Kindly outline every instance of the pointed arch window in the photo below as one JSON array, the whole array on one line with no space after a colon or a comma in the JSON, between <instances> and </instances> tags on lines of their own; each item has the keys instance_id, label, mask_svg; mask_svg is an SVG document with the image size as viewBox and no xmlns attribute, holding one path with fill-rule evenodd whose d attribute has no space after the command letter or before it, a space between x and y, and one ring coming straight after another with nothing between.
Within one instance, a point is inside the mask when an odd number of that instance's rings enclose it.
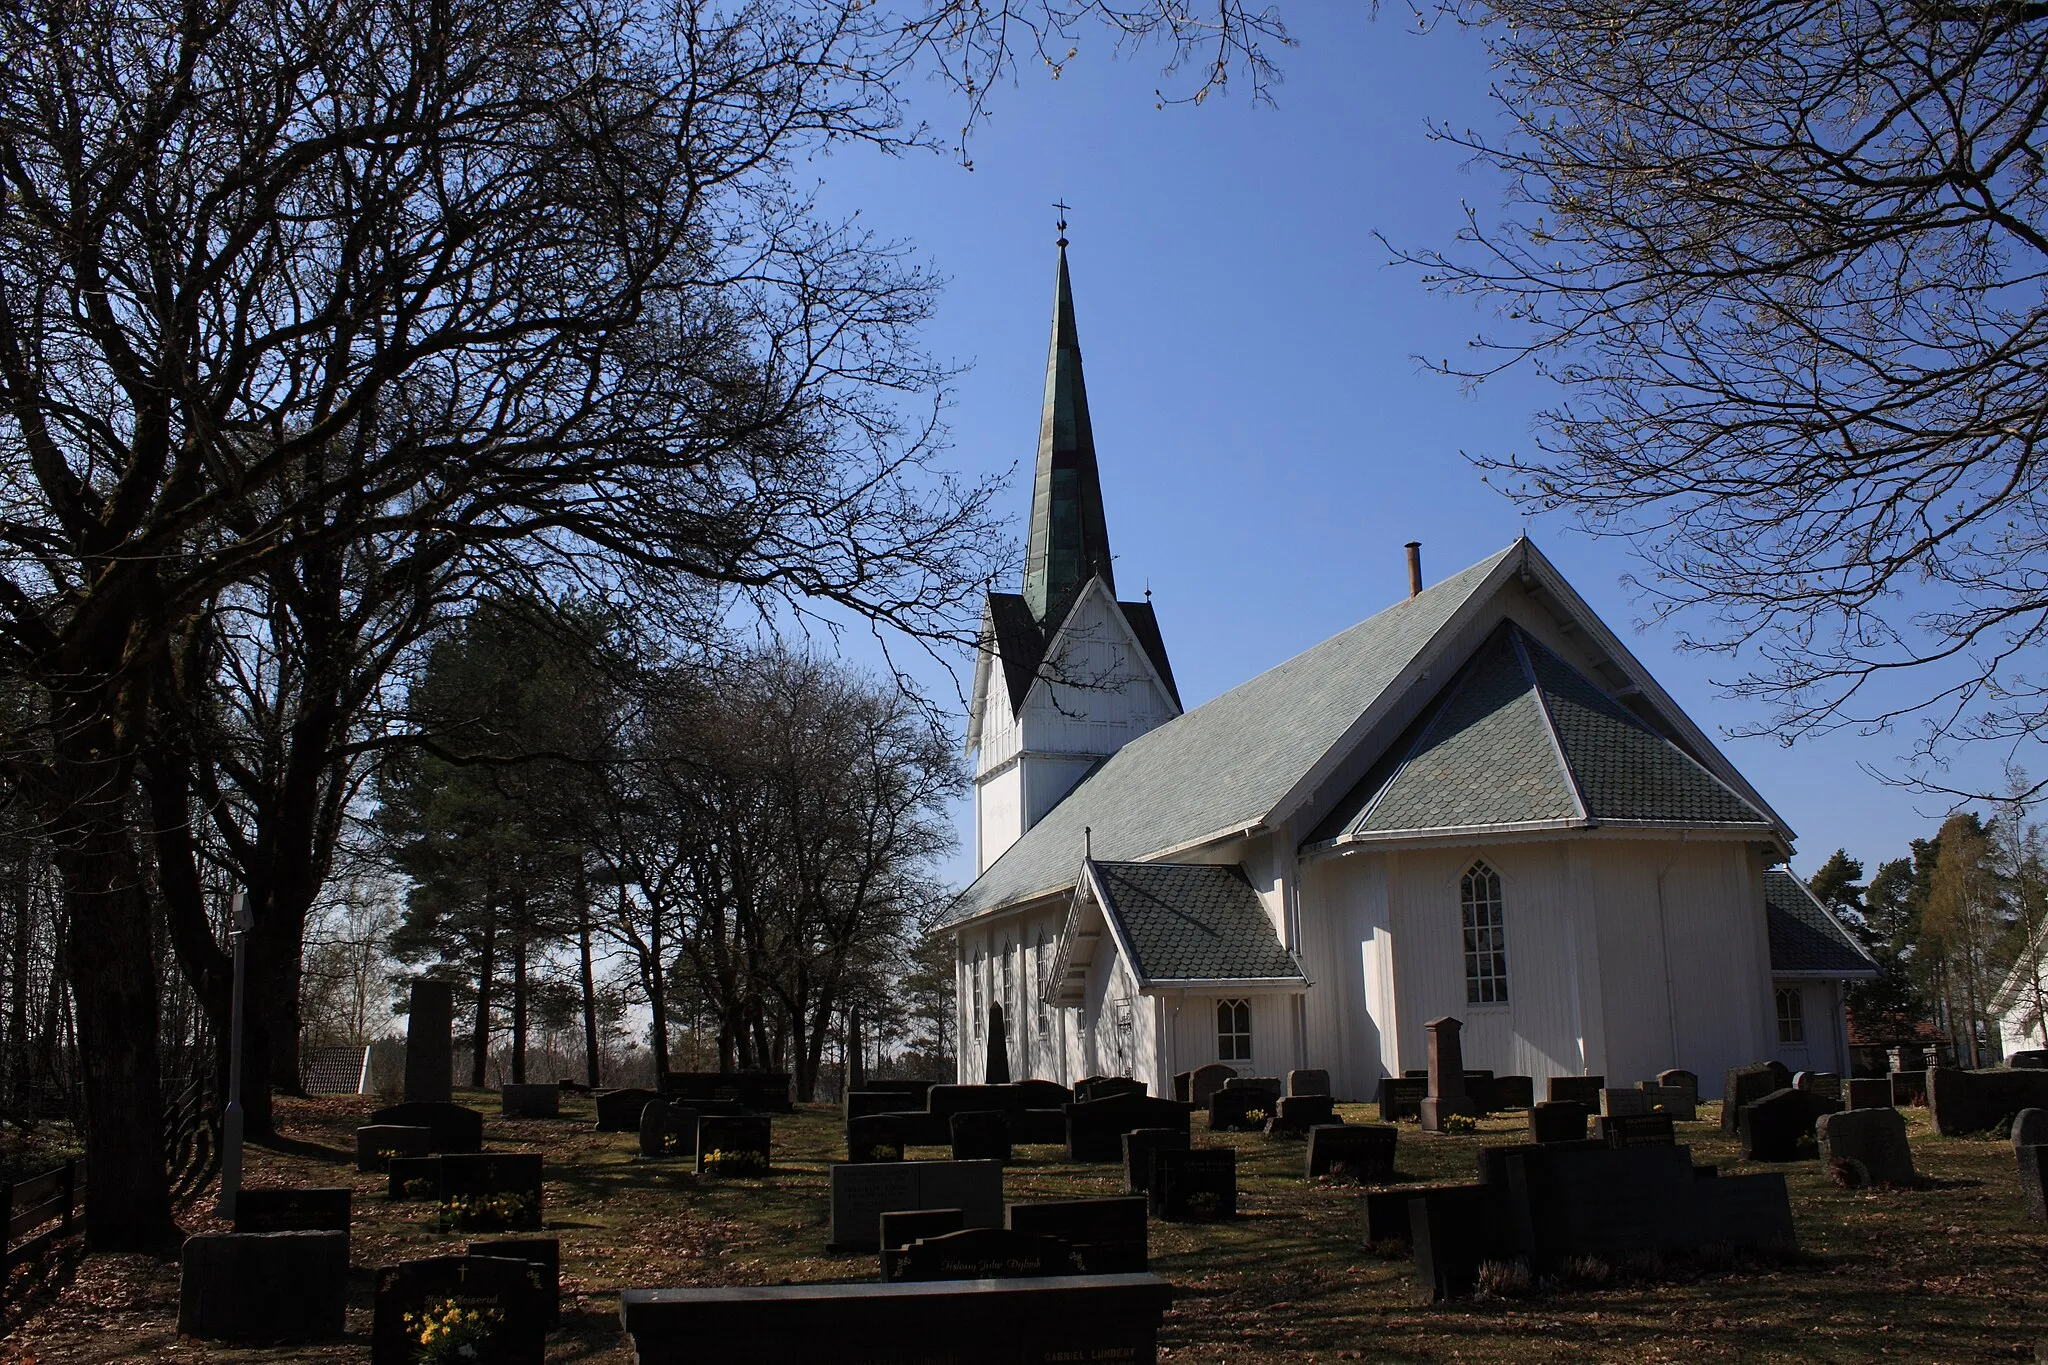
<instances>
[{"instance_id":1,"label":"pointed arch window","mask_svg":"<svg viewBox=\"0 0 2048 1365\"><path fill-rule=\"evenodd\" d=\"M1251 1013L1248 999L1221 999L1217 1003L1217 1054L1220 1061L1250 1061L1252 1057Z\"/></svg>"},{"instance_id":2,"label":"pointed arch window","mask_svg":"<svg viewBox=\"0 0 2048 1365\"><path fill-rule=\"evenodd\" d=\"M1036 946L1036 1008L1037 1030L1041 1038L1050 1034L1050 1013L1047 1001L1048 981L1051 970L1051 945L1044 930L1040 929Z\"/></svg>"},{"instance_id":3,"label":"pointed arch window","mask_svg":"<svg viewBox=\"0 0 2048 1365\"><path fill-rule=\"evenodd\" d=\"M973 955L970 966L973 1036L978 1039L984 1036L985 1003L982 966L982 953L978 950Z\"/></svg>"},{"instance_id":4,"label":"pointed arch window","mask_svg":"<svg viewBox=\"0 0 2048 1365\"><path fill-rule=\"evenodd\" d=\"M1464 961L1468 1004L1505 1004L1508 1000L1502 885L1499 874L1481 859L1470 866L1461 879L1460 892Z\"/></svg>"}]
</instances>

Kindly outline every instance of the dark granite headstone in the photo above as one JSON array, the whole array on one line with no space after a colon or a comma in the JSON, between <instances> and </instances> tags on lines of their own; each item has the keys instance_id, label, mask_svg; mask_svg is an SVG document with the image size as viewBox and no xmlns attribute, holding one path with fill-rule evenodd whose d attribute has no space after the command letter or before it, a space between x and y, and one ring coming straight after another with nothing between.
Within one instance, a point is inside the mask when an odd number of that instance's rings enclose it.
<instances>
[{"instance_id":1,"label":"dark granite headstone","mask_svg":"<svg viewBox=\"0 0 2048 1365\"><path fill-rule=\"evenodd\" d=\"M526 1231L539 1229L544 1223L544 1157L538 1153L443 1154L437 1164L437 1193L443 1229Z\"/></svg>"},{"instance_id":2,"label":"dark granite headstone","mask_svg":"<svg viewBox=\"0 0 2048 1365\"><path fill-rule=\"evenodd\" d=\"M1268 1094L1277 1100L1284 1092L1284 1083L1279 1077L1233 1075L1224 1081L1223 1089L1240 1090L1253 1090Z\"/></svg>"},{"instance_id":3,"label":"dark granite headstone","mask_svg":"<svg viewBox=\"0 0 2048 1365\"><path fill-rule=\"evenodd\" d=\"M1696 1107L1699 1097L1698 1078L1696 1074L1684 1069L1670 1069L1658 1073L1654 1080L1656 1085L1668 1088L1678 1088L1688 1092L1690 1103Z\"/></svg>"},{"instance_id":4,"label":"dark granite headstone","mask_svg":"<svg viewBox=\"0 0 2048 1365\"><path fill-rule=\"evenodd\" d=\"M2006 1065L2018 1069L2048 1069L2048 1050L2032 1049L2015 1051L2006 1058Z\"/></svg>"},{"instance_id":5,"label":"dark granite headstone","mask_svg":"<svg viewBox=\"0 0 2048 1365\"><path fill-rule=\"evenodd\" d=\"M916 1281L1054 1276L1079 1273L1076 1258L1070 1246L1056 1238L998 1228L964 1230L914 1242L893 1254L890 1268L892 1281Z\"/></svg>"},{"instance_id":6,"label":"dark granite headstone","mask_svg":"<svg viewBox=\"0 0 2048 1365\"><path fill-rule=\"evenodd\" d=\"M201 1233L186 1238L180 1249L178 1334L206 1340L261 1341L306 1341L342 1335L345 1325L349 1257L347 1233L332 1231L285 1231L265 1233Z\"/></svg>"},{"instance_id":7,"label":"dark granite headstone","mask_svg":"<svg viewBox=\"0 0 2048 1365\"><path fill-rule=\"evenodd\" d=\"M793 1361L841 1361L878 1365L1053 1365L1059 1362L1098 1362L1102 1365L1147 1365L1156 1359L1158 1327L1173 1290L1163 1279L1147 1275L1060 1276L866 1284L819 1284L706 1289L628 1290L621 1295L621 1316L639 1365L787 1365Z\"/></svg>"},{"instance_id":8,"label":"dark granite headstone","mask_svg":"<svg viewBox=\"0 0 2048 1365\"><path fill-rule=\"evenodd\" d=\"M915 1102L901 1093L869 1090L848 1093L844 1100L844 1115L849 1120L873 1114L894 1113L924 1109L923 1101Z\"/></svg>"},{"instance_id":9,"label":"dark granite headstone","mask_svg":"<svg viewBox=\"0 0 2048 1365\"><path fill-rule=\"evenodd\" d=\"M387 1198L394 1200L433 1200L438 1187L439 1155L421 1157L392 1157L386 1162L387 1184Z\"/></svg>"},{"instance_id":10,"label":"dark granite headstone","mask_svg":"<svg viewBox=\"0 0 2048 1365\"><path fill-rule=\"evenodd\" d=\"M1122 1135L1124 1155L1124 1190L1126 1195L1146 1195L1150 1190L1153 1153L1162 1148L1187 1149L1191 1146L1191 1135L1183 1130L1164 1128L1160 1129L1135 1129Z\"/></svg>"},{"instance_id":11,"label":"dark granite headstone","mask_svg":"<svg viewBox=\"0 0 2048 1365\"><path fill-rule=\"evenodd\" d=\"M1529 1142L1540 1143L1584 1140L1587 1133L1588 1109L1577 1101L1546 1101L1527 1110Z\"/></svg>"},{"instance_id":12,"label":"dark granite headstone","mask_svg":"<svg viewBox=\"0 0 2048 1365\"><path fill-rule=\"evenodd\" d=\"M1967 1071L1951 1068L1931 1068L1926 1074L1926 1099L1935 1128L1945 1138L1988 1132L2026 1107L2048 1107L2048 1071L2003 1069L1999 1068Z\"/></svg>"},{"instance_id":13,"label":"dark granite headstone","mask_svg":"<svg viewBox=\"0 0 2048 1365\"><path fill-rule=\"evenodd\" d=\"M1790 1161L1818 1158L1819 1150L1815 1136L1816 1121L1822 1114L1836 1111L1839 1106L1809 1092L1785 1088L1743 1105L1737 1121L1744 1159L1763 1161Z\"/></svg>"},{"instance_id":14,"label":"dark granite headstone","mask_svg":"<svg viewBox=\"0 0 2048 1365\"><path fill-rule=\"evenodd\" d=\"M2010 1140L2016 1153L2022 1146L2048 1144L2048 1109L2029 1108L2020 1110L2015 1116L2011 1127Z\"/></svg>"},{"instance_id":15,"label":"dark granite headstone","mask_svg":"<svg viewBox=\"0 0 2048 1365\"><path fill-rule=\"evenodd\" d=\"M1686 1086L1670 1086L1648 1081L1638 1083L1637 1090L1643 1097L1648 1112L1665 1116L1675 1121L1692 1122L1697 1119L1695 1091Z\"/></svg>"},{"instance_id":16,"label":"dark granite headstone","mask_svg":"<svg viewBox=\"0 0 2048 1365\"><path fill-rule=\"evenodd\" d=\"M403 1095L407 1102L449 1102L452 1098L453 1076L453 987L449 982L415 979L410 987Z\"/></svg>"},{"instance_id":17,"label":"dark granite headstone","mask_svg":"<svg viewBox=\"0 0 2048 1365\"><path fill-rule=\"evenodd\" d=\"M1003 1222L1003 1164L993 1162L907 1161L832 1165L830 1172L830 1249L836 1251L874 1251L879 1243L879 1218L885 1212L943 1208L960 1209L966 1227L996 1227Z\"/></svg>"},{"instance_id":18,"label":"dark granite headstone","mask_svg":"<svg viewBox=\"0 0 2048 1365\"><path fill-rule=\"evenodd\" d=\"M1603 1115L1595 1119L1595 1136L1610 1148L1621 1149L1648 1146L1670 1146L1675 1144L1675 1125L1671 1115L1645 1113L1632 1115Z\"/></svg>"},{"instance_id":19,"label":"dark granite headstone","mask_svg":"<svg viewBox=\"0 0 2048 1365\"><path fill-rule=\"evenodd\" d=\"M1273 1115L1279 1102L1278 1096L1261 1088L1227 1086L1209 1096L1208 1127L1211 1131L1259 1131Z\"/></svg>"},{"instance_id":20,"label":"dark granite headstone","mask_svg":"<svg viewBox=\"0 0 2048 1365\"><path fill-rule=\"evenodd\" d=\"M602 1132L637 1132L641 1114L648 1103L660 1097L655 1091L635 1087L601 1091L595 1098L596 1130Z\"/></svg>"},{"instance_id":21,"label":"dark granite headstone","mask_svg":"<svg viewBox=\"0 0 2048 1365\"><path fill-rule=\"evenodd\" d=\"M2017 1148L2016 1156L2019 1182L2030 1218L2036 1221L2048 1221L2048 1158L2048 1145L2033 1144Z\"/></svg>"},{"instance_id":22,"label":"dark granite headstone","mask_svg":"<svg viewBox=\"0 0 2048 1365\"><path fill-rule=\"evenodd\" d=\"M449 1102L408 1102L374 1111L370 1117L370 1126L424 1127L430 1130L433 1151L437 1153L464 1153L481 1151L483 1146L483 1115L477 1110Z\"/></svg>"},{"instance_id":23,"label":"dark granite headstone","mask_svg":"<svg viewBox=\"0 0 2048 1365\"><path fill-rule=\"evenodd\" d=\"M1795 1073L1793 1088L1809 1092L1838 1103L1841 1101L1841 1077L1836 1073L1820 1071L1803 1071Z\"/></svg>"},{"instance_id":24,"label":"dark granite headstone","mask_svg":"<svg viewBox=\"0 0 2048 1365\"><path fill-rule=\"evenodd\" d=\"M1881 1108L1846 1111L1821 1115L1815 1133L1823 1161L1839 1164L1855 1178L1855 1184L1871 1184L1904 1188L1914 1185L1915 1177L1904 1117L1888 1106Z\"/></svg>"},{"instance_id":25,"label":"dark granite headstone","mask_svg":"<svg viewBox=\"0 0 2048 1365\"><path fill-rule=\"evenodd\" d=\"M1380 1122L1394 1123L1402 1119L1419 1119L1421 1101L1427 1094L1427 1079L1385 1077L1379 1080L1377 1098Z\"/></svg>"},{"instance_id":26,"label":"dark granite headstone","mask_svg":"<svg viewBox=\"0 0 2048 1365\"><path fill-rule=\"evenodd\" d=\"M408 1332L406 1316L433 1313L450 1302L488 1315L492 1324L488 1337L480 1346L477 1359L496 1365L540 1365L544 1361L548 1295L541 1266L529 1260L478 1256L441 1256L383 1266L377 1269L371 1348L372 1365L405 1365L414 1359L417 1331Z\"/></svg>"},{"instance_id":27,"label":"dark granite headstone","mask_svg":"<svg viewBox=\"0 0 2048 1365\"><path fill-rule=\"evenodd\" d=\"M235 1232L244 1234L295 1231L349 1231L352 1191L348 1186L280 1189L241 1189L236 1196Z\"/></svg>"},{"instance_id":28,"label":"dark granite headstone","mask_svg":"<svg viewBox=\"0 0 2048 1365\"><path fill-rule=\"evenodd\" d=\"M1886 1108L1892 1107L1892 1087L1889 1077L1872 1077L1868 1078L1851 1078L1846 1083L1846 1107L1850 1109Z\"/></svg>"},{"instance_id":29,"label":"dark granite headstone","mask_svg":"<svg viewBox=\"0 0 2048 1365\"><path fill-rule=\"evenodd\" d=\"M789 1073L754 1071L729 1072L670 1072L662 1079L663 1094L709 1112L720 1102L738 1107L730 1112L790 1112L792 1108L791 1077ZM872 1091L896 1089L919 1098L910 1108L923 1108L922 1097L931 1082L913 1083L870 1080L865 1089Z\"/></svg>"},{"instance_id":30,"label":"dark granite headstone","mask_svg":"<svg viewBox=\"0 0 2048 1365\"><path fill-rule=\"evenodd\" d=\"M1599 1114L1603 1116L1618 1116L1645 1115L1651 1112L1649 1098L1639 1089L1604 1088L1600 1093Z\"/></svg>"},{"instance_id":31,"label":"dark granite headstone","mask_svg":"<svg viewBox=\"0 0 2048 1365\"><path fill-rule=\"evenodd\" d=\"M990 1002L988 1013L988 1026L984 1056L984 1077L990 1084L1006 1084L1010 1079L1007 1034L1004 1009L1000 1002Z\"/></svg>"},{"instance_id":32,"label":"dark granite headstone","mask_svg":"<svg viewBox=\"0 0 2048 1365\"><path fill-rule=\"evenodd\" d=\"M356 1129L357 1155L356 1169L364 1173L385 1171L388 1158L396 1156L425 1156L433 1153L433 1133L426 1127L391 1125L369 1125Z\"/></svg>"},{"instance_id":33,"label":"dark granite headstone","mask_svg":"<svg viewBox=\"0 0 2048 1365\"><path fill-rule=\"evenodd\" d=\"M1501 1214L1502 1197L1498 1192L1483 1186L1455 1186L1412 1192L1408 1202L1408 1234L1418 1275L1411 1295L1418 1304L1467 1295L1475 1288L1480 1265L1487 1261L1509 1259L1515 1249L1508 1237L1508 1221Z\"/></svg>"},{"instance_id":34,"label":"dark granite headstone","mask_svg":"<svg viewBox=\"0 0 2048 1365\"><path fill-rule=\"evenodd\" d=\"M933 1087L927 1097L927 1112L949 1118L955 1113L968 1112L1004 1111L1023 1108L1024 1097L1014 1086L1007 1084L942 1084Z\"/></svg>"},{"instance_id":35,"label":"dark granite headstone","mask_svg":"<svg viewBox=\"0 0 2048 1365\"><path fill-rule=\"evenodd\" d=\"M1073 1101L1073 1093L1069 1088L1049 1080L1027 1078L1012 1082L1011 1088L1019 1098L1021 1108L1028 1110L1063 1110L1064 1106Z\"/></svg>"},{"instance_id":36,"label":"dark granite headstone","mask_svg":"<svg viewBox=\"0 0 2048 1365\"><path fill-rule=\"evenodd\" d=\"M1582 1105L1589 1114L1599 1112L1601 1091L1605 1088L1605 1076L1551 1076L1546 1081L1546 1100L1550 1102L1568 1102Z\"/></svg>"},{"instance_id":37,"label":"dark granite headstone","mask_svg":"<svg viewBox=\"0 0 2048 1365\"><path fill-rule=\"evenodd\" d=\"M846 1124L847 1144L847 1160L856 1162L899 1161L904 1160L906 1147L899 1115L882 1113L864 1115L849 1119Z\"/></svg>"},{"instance_id":38,"label":"dark granite headstone","mask_svg":"<svg viewBox=\"0 0 2048 1365\"><path fill-rule=\"evenodd\" d=\"M1195 1069L1189 1076L1188 1094L1184 1098L1198 1109L1206 1110L1210 1097L1230 1080L1238 1075L1235 1069L1220 1063L1211 1063Z\"/></svg>"},{"instance_id":39,"label":"dark granite headstone","mask_svg":"<svg viewBox=\"0 0 2048 1365\"><path fill-rule=\"evenodd\" d=\"M764 1115L730 1116L701 1115L697 1121L696 1172L723 1175L766 1176L772 1169L772 1120Z\"/></svg>"},{"instance_id":40,"label":"dark granite headstone","mask_svg":"<svg viewBox=\"0 0 2048 1365\"><path fill-rule=\"evenodd\" d=\"M1177 1102L1127 1094L1094 1101L1076 1101L1065 1109L1067 1133L1066 1159L1076 1162L1116 1162L1122 1159L1122 1134L1140 1128L1171 1128L1184 1131L1189 1127L1189 1106Z\"/></svg>"},{"instance_id":41,"label":"dark granite headstone","mask_svg":"<svg viewBox=\"0 0 2048 1365\"><path fill-rule=\"evenodd\" d=\"M1486 1113L1493 1113L1526 1110L1535 1104L1533 1079L1527 1076L1492 1076L1477 1082L1468 1079L1468 1086L1475 1100Z\"/></svg>"},{"instance_id":42,"label":"dark granite headstone","mask_svg":"<svg viewBox=\"0 0 2048 1365\"><path fill-rule=\"evenodd\" d=\"M918 1240L937 1237L964 1230L963 1212L958 1209L917 1209L884 1212L880 1217L880 1268L882 1281L886 1282L902 1278L896 1271L896 1260L902 1250Z\"/></svg>"},{"instance_id":43,"label":"dark granite headstone","mask_svg":"<svg viewBox=\"0 0 2048 1365\"><path fill-rule=\"evenodd\" d=\"M1903 1071L1894 1073L1889 1077L1892 1087L1892 1102L1895 1107L1903 1108L1926 1104L1928 1096L1927 1085L1927 1071L1923 1069L1916 1071Z\"/></svg>"},{"instance_id":44,"label":"dark granite headstone","mask_svg":"<svg viewBox=\"0 0 2048 1365\"><path fill-rule=\"evenodd\" d=\"M1288 1097L1309 1096L1328 1096L1332 1094L1329 1073L1326 1069L1295 1069L1288 1072L1286 1078L1287 1089L1285 1093Z\"/></svg>"},{"instance_id":45,"label":"dark granite headstone","mask_svg":"<svg viewBox=\"0 0 2048 1365\"><path fill-rule=\"evenodd\" d=\"M1395 1126L1335 1124L1313 1126L1307 1130L1306 1178L1333 1176L1364 1183L1389 1181L1394 1175L1398 1130Z\"/></svg>"},{"instance_id":46,"label":"dark granite headstone","mask_svg":"<svg viewBox=\"0 0 2048 1365\"><path fill-rule=\"evenodd\" d=\"M1277 1103L1277 1110L1267 1122L1266 1131L1270 1136L1304 1137L1312 1126L1342 1123L1334 1114L1334 1101L1328 1094L1284 1096Z\"/></svg>"},{"instance_id":47,"label":"dark granite headstone","mask_svg":"<svg viewBox=\"0 0 2048 1365\"><path fill-rule=\"evenodd\" d=\"M1073 1089L1074 1103L1089 1102L1125 1096L1147 1097L1150 1091L1144 1082L1130 1077L1092 1077L1077 1083Z\"/></svg>"},{"instance_id":48,"label":"dark granite headstone","mask_svg":"<svg viewBox=\"0 0 2048 1365\"><path fill-rule=\"evenodd\" d=\"M510 1238L485 1241L473 1241L467 1244L466 1254L472 1257L489 1257L523 1261L539 1269L546 1327L551 1333L559 1324L559 1240L555 1238Z\"/></svg>"},{"instance_id":49,"label":"dark granite headstone","mask_svg":"<svg viewBox=\"0 0 2048 1365\"><path fill-rule=\"evenodd\" d=\"M695 1157L696 1126L703 1113L694 1106L658 1098L649 1101L642 1108L639 1131L639 1156L644 1159Z\"/></svg>"},{"instance_id":50,"label":"dark granite headstone","mask_svg":"<svg viewBox=\"0 0 2048 1365\"><path fill-rule=\"evenodd\" d=\"M1721 1128L1724 1135L1733 1136L1738 1132L1740 1111L1743 1106L1778 1090L1791 1088L1791 1072L1780 1063L1773 1061L1729 1069L1725 1074L1722 1102Z\"/></svg>"},{"instance_id":51,"label":"dark granite headstone","mask_svg":"<svg viewBox=\"0 0 2048 1365\"><path fill-rule=\"evenodd\" d=\"M1043 1201L1013 1204L1008 1209L1008 1226L1013 1231L1056 1238L1070 1247L1082 1274L1122 1274L1149 1270L1147 1200L1143 1196Z\"/></svg>"},{"instance_id":52,"label":"dark granite headstone","mask_svg":"<svg viewBox=\"0 0 2048 1365\"><path fill-rule=\"evenodd\" d=\"M552 1084L505 1084L500 1089L501 1117L513 1119L551 1119L560 1117L560 1086Z\"/></svg>"},{"instance_id":53,"label":"dark granite headstone","mask_svg":"<svg viewBox=\"0 0 2048 1365\"><path fill-rule=\"evenodd\" d=\"M1152 1214L1168 1221L1203 1221L1235 1218L1236 1214L1236 1155L1234 1149L1207 1148L1186 1150L1162 1149L1154 1151L1152 1185L1147 1197Z\"/></svg>"},{"instance_id":54,"label":"dark granite headstone","mask_svg":"<svg viewBox=\"0 0 2048 1365\"><path fill-rule=\"evenodd\" d=\"M1011 1160L1012 1148L1008 1115L999 1111L970 1111L953 1113L950 1118L953 1160L992 1160L1006 1162Z\"/></svg>"}]
</instances>

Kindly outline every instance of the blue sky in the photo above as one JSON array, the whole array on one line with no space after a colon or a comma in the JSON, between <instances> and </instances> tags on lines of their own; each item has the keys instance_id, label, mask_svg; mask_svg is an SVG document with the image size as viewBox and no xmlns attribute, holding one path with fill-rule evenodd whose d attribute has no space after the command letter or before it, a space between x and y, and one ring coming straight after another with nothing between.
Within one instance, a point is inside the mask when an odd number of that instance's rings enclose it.
<instances>
[{"instance_id":1,"label":"blue sky","mask_svg":"<svg viewBox=\"0 0 2048 1365\"><path fill-rule=\"evenodd\" d=\"M1485 50L1458 30L1418 33L1404 8L1296 3L1282 7L1300 46L1284 52L1277 108L1255 107L1238 92L1198 108L1155 108L1159 57L1146 51L1112 60L1107 40L1086 43L1058 81L1027 68L971 142L972 172L945 157L842 152L813 163L825 205L915 246L949 281L926 339L937 355L965 364L949 413L952 465L969 473L1014 471L1006 504L1021 528L1038 425L1053 282L1053 200L1068 201L1076 305L1120 592L1130 598L1150 584L1184 700L1191 707L1392 603L1406 591L1402 542L1420 539L1431 582L1528 533L1710 734L1756 721L1760 714L1717 693L1735 661L1678 653L1673 629L1634 630L1642 611L1620 582L1636 564L1624 546L1578 535L1562 517L1530 520L1484 484L1463 453L1528 451L1534 413L1552 395L1534 374L1507 374L1473 392L1421 369L1414 356L1458 356L1488 319L1472 301L1430 294L1412 270L1391 264L1374 231L1402 245L1448 244L1467 200L1483 211L1498 202L1498 184L1426 135L1426 123L1492 129ZM1946 803L1884 786L1858 764L1899 771L1909 736L1839 734L1786 748L1768 739L1723 740L1724 750L1798 831L1801 873L1842 845L1871 867L1933 832ZM958 124L959 108L938 85L917 85L911 110L942 129ZM1998 755L1966 755L1952 777L1997 788ZM971 840L947 870L963 882L971 872Z\"/></svg>"}]
</instances>

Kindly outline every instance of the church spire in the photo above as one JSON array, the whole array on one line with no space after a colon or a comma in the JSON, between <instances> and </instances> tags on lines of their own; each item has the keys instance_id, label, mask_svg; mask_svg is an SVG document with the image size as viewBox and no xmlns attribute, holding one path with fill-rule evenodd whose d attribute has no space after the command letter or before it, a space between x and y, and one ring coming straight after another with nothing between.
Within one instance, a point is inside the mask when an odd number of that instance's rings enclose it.
<instances>
[{"instance_id":1,"label":"church spire","mask_svg":"<svg viewBox=\"0 0 2048 1365\"><path fill-rule=\"evenodd\" d=\"M1098 575L1114 593L1114 582L1098 470L1085 389L1066 253L1065 222L1062 218L1053 324L1027 543L1024 596L1035 620L1047 627L1049 612L1064 605L1075 588Z\"/></svg>"}]
</instances>

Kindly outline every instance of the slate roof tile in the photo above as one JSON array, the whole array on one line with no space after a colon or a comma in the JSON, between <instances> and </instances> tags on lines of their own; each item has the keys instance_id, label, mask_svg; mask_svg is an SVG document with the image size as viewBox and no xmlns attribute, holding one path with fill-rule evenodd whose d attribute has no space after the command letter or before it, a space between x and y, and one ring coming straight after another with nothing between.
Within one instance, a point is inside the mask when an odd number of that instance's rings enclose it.
<instances>
[{"instance_id":1,"label":"slate roof tile","mask_svg":"<svg viewBox=\"0 0 2048 1365\"><path fill-rule=\"evenodd\" d=\"M1844 979L1876 977L1876 965L1835 918L1788 869L1773 866L1764 872L1771 968L1776 973L1824 974Z\"/></svg>"},{"instance_id":2,"label":"slate roof tile","mask_svg":"<svg viewBox=\"0 0 2048 1365\"><path fill-rule=\"evenodd\" d=\"M1124 941L1131 949L1139 979L1148 982L1183 980L1302 980L1301 970L1280 943L1270 919L1245 873L1238 866L1164 863L1097 862L1096 873Z\"/></svg>"}]
</instances>

